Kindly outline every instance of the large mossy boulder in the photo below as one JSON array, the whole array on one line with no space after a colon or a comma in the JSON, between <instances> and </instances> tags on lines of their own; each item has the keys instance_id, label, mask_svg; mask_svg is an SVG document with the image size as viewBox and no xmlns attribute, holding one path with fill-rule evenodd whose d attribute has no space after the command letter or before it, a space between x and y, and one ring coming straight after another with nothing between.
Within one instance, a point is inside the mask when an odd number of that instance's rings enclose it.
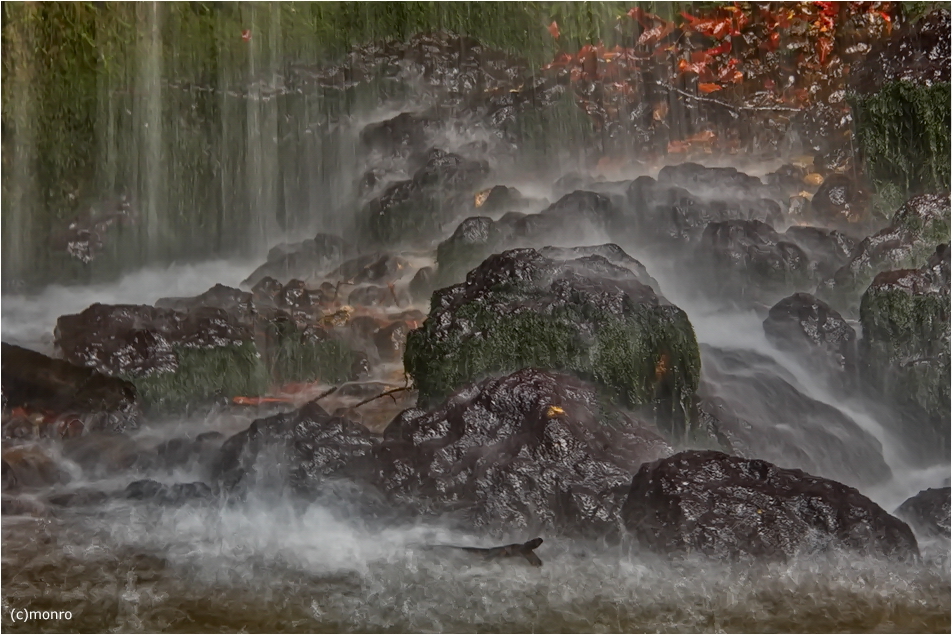
<instances>
[{"instance_id":1,"label":"large mossy boulder","mask_svg":"<svg viewBox=\"0 0 952 635\"><path fill-rule=\"evenodd\" d=\"M64 360L54 359L37 352L3 342L2 347L2 390L5 409L21 407L29 410L50 411L79 417L87 430L121 431L138 427L141 414L135 387L129 382L102 374L93 369L81 367Z\"/></svg>"},{"instance_id":2,"label":"large mossy boulder","mask_svg":"<svg viewBox=\"0 0 952 635\"><path fill-rule=\"evenodd\" d=\"M842 549L880 556L907 558L918 556L918 544L910 528L855 489L834 481L809 475L799 470L784 469L762 460L740 458L713 451L687 451L642 466L634 478L622 514L626 526L642 546L667 555L699 554L719 559L748 557L783 561L799 555Z\"/></svg>"},{"instance_id":3,"label":"large mossy boulder","mask_svg":"<svg viewBox=\"0 0 952 635\"><path fill-rule=\"evenodd\" d=\"M855 121L856 136L869 178L876 187L882 207L889 209L912 194L948 191L952 177L950 130L952 126L952 91L950 87L950 14L948 8L935 10L921 20L907 24L889 39L874 46L864 61L856 66L851 76L851 104Z\"/></svg>"},{"instance_id":4,"label":"large mossy boulder","mask_svg":"<svg viewBox=\"0 0 952 635\"><path fill-rule=\"evenodd\" d=\"M430 317L408 336L404 365L419 391L420 405L432 405L462 386L489 375L510 372L528 367L569 372L594 382L620 403L648 408L661 430L678 438L686 434L691 425L695 392L701 368L696 336L685 312L663 299L631 270L598 255L554 260L531 248L511 250L488 258L467 276L466 282L433 292Z\"/></svg>"},{"instance_id":5,"label":"large mossy boulder","mask_svg":"<svg viewBox=\"0 0 952 635\"><path fill-rule=\"evenodd\" d=\"M862 295L872 282L876 275L882 272L923 266L932 254L936 245L948 242L950 238L950 197L946 195L922 195L911 198L896 212L888 226L875 234L864 239L853 249L848 262L838 269L835 274L820 284L816 295L840 311L854 315Z\"/></svg>"},{"instance_id":6,"label":"large mossy boulder","mask_svg":"<svg viewBox=\"0 0 952 635\"><path fill-rule=\"evenodd\" d=\"M223 398L263 395L273 384L320 380L336 383L352 378L359 356L346 341L333 332L335 325L325 314L324 294L292 279L286 286L266 277L250 293L219 285L198 296L187 298L163 298L155 306L94 304L79 314L61 316L56 323L56 344L68 361L135 384L145 410L157 413L175 412Z\"/></svg>"},{"instance_id":7,"label":"large mossy boulder","mask_svg":"<svg viewBox=\"0 0 952 635\"><path fill-rule=\"evenodd\" d=\"M174 310L143 305L105 305L96 303L79 314L60 316L56 328L56 342L67 361L127 380L135 385L145 408L160 411L182 410L192 403L206 402L219 396L256 395L267 389L267 373L254 342L252 330L222 308L200 307L186 313Z\"/></svg>"},{"instance_id":8,"label":"large mossy boulder","mask_svg":"<svg viewBox=\"0 0 952 635\"><path fill-rule=\"evenodd\" d=\"M397 503L423 513L448 516L469 529L478 528L496 531L556 529L599 536L618 528L619 512L634 473L642 463L671 454L671 447L647 425L601 400L599 389L572 376L530 368L465 387L428 412L416 409L404 411L386 428L379 452L380 487Z\"/></svg>"},{"instance_id":9,"label":"large mossy boulder","mask_svg":"<svg viewBox=\"0 0 952 635\"><path fill-rule=\"evenodd\" d=\"M950 265L949 245L945 244L939 247L926 265L919 269L908 269L879 273L863 296L860 310L863 338L860 343L861 376L873 391L894 403L912 408L922 419L917 435L932 439L947 449L950 438L950 327Z\"/></svg>"}]
</instances>

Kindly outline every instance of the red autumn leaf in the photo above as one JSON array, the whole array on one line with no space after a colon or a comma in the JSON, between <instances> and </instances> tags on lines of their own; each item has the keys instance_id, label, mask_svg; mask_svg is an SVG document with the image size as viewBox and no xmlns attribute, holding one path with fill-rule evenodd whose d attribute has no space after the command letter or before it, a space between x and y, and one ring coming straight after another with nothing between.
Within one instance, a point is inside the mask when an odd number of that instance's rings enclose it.
<instances>
[{"instance_id":1,"label":"red autumn leaf","mask_svg":"<svg viewBox=\"0 0 952 635\"><path fill-rule=\"evenodd\" d=\"M555 40L559 39L560 35L559 27L556 21L552 21L550 25L547 27L550 34Z\"/></svg>"},{"instance_id":2,"label":"red autumn leaf","mask_svg":"<svg viewBox=\"0 0 952 635\"><path fill-rule=\"evenodd\" d=\"M707 50L706 53L711 57L726 53L730 53L732 50L732 44L730 40L726 40L718 45Z\"/></svg>"},{"instance_id":3,"label":"red autumn leaf","mask_svg":"<svg viewBox=\"0 0 952 635\"><path fill-rule=\"evenodd\" d=\"M688 22L685 26L687 30L691 30L700 33L719 39L730 33L731 29L731 17L711 18L698 18L683 11L679 13Z\"/></svg>"},{"instance_id":4,"label":"red autumn leaf","mask_svg":"<svg viewBox=\"0 0 952 635\"><path fill-rule=\"evenodd\" d=\"M706 94L722 90L722 86L718 84L714 83L699 83L698 86L699 91Z\"/></svg>"},{"instance_id":5,"label":"red autumn leaf","mask_svg":"<svg viewBox=\"0 0 952 635\"><path fill-rule=\"evenodd\" d=\"M637 20L646 30L652 27L654 22L659 22L664 23L665 21L655 14L645 11L639 7L636 7L629 10L628 15L631 18Z\"/></svg>"},{"instance_id":6,"label":"red autumn leaf","mask_svg":"<svg viewBox=\"0 0 952 635\"><path fill-rule=\"evenodd\" d=\"M775 88L776 87L776 83L770 78L765 78L763 82L764 87L769 90L771 90Z\"/></svg>"},{"instance_id":7,"label":"red autumn leaf","mask_svg":"<svg viewBox=\"0 0 952 635\"><path fill-rule=\"evenodd\" d=\"M700 75L707 70L705 62L697 63L689 63L685 60L681 59L678 64L678 70L682 73L694 73Z\"/></svg>"},{"instance_id":8,"label":"red autumn leaf","mask_svg":"<svg viewBox=\"0 0 952 635\"><path fill-rule=\"evenodd\" d=\"M819 37L816 46L817 53L820 63L823 64L833 49L833 42L831 38L823 37Z\"/></svg>"},{"instance_id":9,"label":"red autumn leaf","mask_svg":"<svg viewBox=\"0 0 952 635\"><path fill-rule=\"evenodd\" d=\"M241 36L243 41L247 42L251 40L252 34L250 29L246 29L242 31Z\"/></svg>"},{"instance_id":10,"label":"red autumn leaf","mask_svg":"<svg viewBox=\"0 0 952 635\"><path fill-rule=\"evenodd\" d=\"M776 51L779 46L780 40L780 34L774 30L770 35L766 41L761 43L758 48L768 51Z\"/></svg>"},{"instance_id":11,"label":"red autumn leaf","mask_svg":"<svg viewBox=\"0 0 952 635\"><path fill-rule=\"evenodd\" d=\"M637 45L650 45L660 41L671 32L672 28L668 25L658 25L644 30L637 41Z\"/></svg>"}]
</instances>

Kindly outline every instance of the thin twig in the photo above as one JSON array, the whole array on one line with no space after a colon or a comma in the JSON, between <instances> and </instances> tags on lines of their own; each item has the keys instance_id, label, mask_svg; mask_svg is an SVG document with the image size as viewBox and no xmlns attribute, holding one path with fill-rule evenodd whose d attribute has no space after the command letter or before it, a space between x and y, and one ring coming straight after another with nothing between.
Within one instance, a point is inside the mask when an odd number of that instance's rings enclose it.
<instances>
[{"instance_id":1,"label":"thin twig","mask_svg":"<svg viewBox=\"0 0 952 635\"><path fill-rule=\"evenodd\" d=\"M335 386L322 393L311 402L316 402L321 400L337 391L341 386Z\"/></svg>"},{"instance_id":2,"label":"thin twig","mask_svg":"<svg viewBox=\"0 0 952 635\"><path fill-rule=\"evenodd\" d=\"M789 112L794 113L801 112L802 108L795 108L783 106L743 106L733 105L726 102L708 97L704 97L686 92L662 81L658 80L656 84L661 87L679 94L683 96L697 101L709 103L723 107L731 110L740 111L763 111L768 112L772 111L781 112Z\"/></svg>"},{"instance_id":3,"label":"thin twig","mask_svg":"<svg viewBox=\"0 0 952 635\"><path fill-rule=\"evenodd\" d=\"M406 387L400 387L389 390L370 398L364 400L358 403L353 406L355 408L359 407L365 404L385 396L390 396L396 404L396 399L392 395L396 393L406 391L411 388L404 386Z\"/></svg>"}]
</instances>

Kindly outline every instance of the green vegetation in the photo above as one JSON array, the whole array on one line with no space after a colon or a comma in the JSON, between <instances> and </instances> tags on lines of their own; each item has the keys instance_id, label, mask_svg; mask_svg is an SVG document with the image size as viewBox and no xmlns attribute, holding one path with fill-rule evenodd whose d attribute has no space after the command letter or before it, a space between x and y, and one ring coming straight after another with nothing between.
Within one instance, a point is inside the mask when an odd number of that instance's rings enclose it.
<instances>
[{"instance_id":1,"label":"green vegetation","mask_svg":"<svg viewBox=\"0 0 952 635\"><path fill-rule=\"evenodd\" d=\"M274 343L263 350L271 378L280 385L295 382L309 382L320 380L334 384L344 382L351 378L353 364L357 359L356 354L346 342L338 339L314 336L310 337L289 323L270 322L266 327L270 332L267 338Z\"/></svg>"},{"instance_id":2,"label":"green vegetation","mask_svg":"<svg viewBox=\"0 0 952 635\"><path fill-rule=\"evenodd\" d=\"M902 285L892 284L878 285L874 283L863 296L860 313L864 336L861 349L863 374L868 383L882 394L901 403L917 406L937 429L945 445L949 442L948 422L951 384L949 345L950 314L948 289L936 289L924 292L912 292Z\"/></svg>"},{"instance_id":3,"label":"green vegetation","mask_svg":"<svg viewBox=\"0 0 952 635\"><path fill-rule=\"evenodd\" d=\"M610 398L630 407L645 406L652 408L659 427L675 438L682 438L689 432L693 418L693 395L700 377L700 357L694 331L685 313L673 306L630 305L623 319L577 297L561 306L540 311L524 307L543 306L551 297L551 292L522 284L494 288L487 297L454 310L454 318L468 328L437 332L439 320L430 319L408 336L404 365L419 391L419 404L430 407L464 385L493 374L502 374L529 367L569 372L602 386Z\"/></svg>"},{"instance_id":4,"label":"green vegetation","mask_svg":"<svg viewBox=\"0 0 952 635\"><path fill-rule=\"evenodd\" d=\"M159 413L172 413L185 411L189 407L200 406L214 399L265 394L269 385L267 370L253 342L248 341L240 345L209 348L195 348L175 347L174 351L178 361L178 368L175 372L157 373L142 377L122 377L135 385L144 409L148 412Z\"/></svg>"},{"instance_id":5,"label":"green vegetation","mask_svg":"<svg viewBox=\"0 0 952 635\"><path fill-rule=\"evenodd\" d=\"M876 207L880 214L887 214L898 207L910 196L922 193L937 193L948 192L952 174L950 131L952 127L952 94L949 83L941 83L930 86L920 86L907 82L896 82L885 85L878 93L865 96L854 96L851 101L856 123L856 135L864 159L868 177L875 186L877 195Z\"/></svg>"}]
</instances>

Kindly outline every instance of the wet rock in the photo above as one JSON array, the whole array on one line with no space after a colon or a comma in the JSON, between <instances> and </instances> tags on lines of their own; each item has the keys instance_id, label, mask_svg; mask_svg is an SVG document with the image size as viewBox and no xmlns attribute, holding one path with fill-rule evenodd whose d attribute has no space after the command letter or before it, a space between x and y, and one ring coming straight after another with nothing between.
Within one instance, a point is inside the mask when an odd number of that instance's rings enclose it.
<instances>
[{"instance_id":1,"label":"wet rock","mask_svg":"<svg viewBox=\"0 0 952 635\"><path fill-rule=\"evenodd\" d=\"M726 294L735 298L750 300L764 300L808 285L811 278L811 263L806 253L797 245L787 241L767 224L756 220L731 220L710 223L704 231L697 248L696 257L700 274L699 279L704 282L704 290L708 293L718 295Z\"/></svg>"},{"instance_id":2,"label":"wet rock","mask_svg":"<svg viewBox=\"0 0 952 635\"><path fill-rule=\"evenodd\" d=\"M786 560L795 556L837 549L846 549L881 556L904 558L918 556L918 545L910 528L854 489L837 482L809 475L799 470L787 470L762 460L740 458L713 451L688 451L644 465L635 476L622 512L626 526L644 547L666 554L701 554L715 558L751 557L769 560Z\"/></svg>"},{"instance_id":3,"label":"wet rock","mask_svg":"<svg viewBox=\"0 0 952 635\"><path fill-rule=\"evenodd\" d=\"M217 284L207 291L197 296L188 298L161 298L154 305L159 308L173 309L180 312L185 312L202 307L208 307L222 310L243 324L251 324L254 318L255 312L252 293L229 287Z\"/></svg>"},{"instance_id":4,"label":"wet rock","mask_svg":"<svg viewBox=\"0 0 952 635\"><path fill-rule=\"evenodd\" d=\"M842 232L821 227L795 225L788 228L782 235L785 239L799 246L810 257L812 275L820 279L825 279L831 276L848 261L852 252L856 245L856 241Z\"/></svg>"},{"instance_id":5,"label":"wet rock","mask_svg":"<svg viewBox=\"0 0 952 635\"><path fill-rule=\"evenodd\" d=\"M297 243L277 245L269 252L267 262L259 267L240 284L244 287L253 287L267 277L273 278L281 283L294 279L309 279L323 274L340 265L348 251L348 245L339 237L328 234L319 233L314 238Z\"/></svg>"},{"instance_id":6,"label":"wet rock","mask_svg":"<svg viewBox=\"0 0 952 635\"><path fill-rule=\"evenodd\" d=\"M767 318L763 323L766 336L777 347L801 356L820 367L832 368L848 375L856 370L856 332L837 312L824 302L807 293L796 293L780 301L771 308Z\"/></svg>"},{"instance_id":7,"label":"wet rock","mask_svg":"<svg viewBox=\"0 0 952 635\"><path fill-rule=\"evenodd\" d=\"M416 273L409 283L409 291L414 302L421 303L428 302L431 294L435 287L436 270L432 267L422 267Z\"/></svg>"},{"instance_id":8,"label":"wet rock","mask_svg":"<svg viewBox=\"0 0 952 635\"><path fill-rule=\"evenodd\" d=\"M437 253L438 270L434 285L438 287L462 281L468 271L476 266L491 254L518 247L541 247L547 244L565 243L570 235L573 243L602 243L606 236L616 234L621 226L622 212L606 196L592 192L576 191L565 196L538 214L509 213L496 221L486 217L470 217L460 223L452 236L438 245Z\"/></svg>"},{"instance_id":9,"label":"wet rock","mask_svg":"<svg viewBox=\"0 0 952 635\"><path fill-rule=\"evenodd\" d=\"M516 249L492 256L468 274L466 282L433 292L430 315L422 327L409 333L403 364L420 392L420 404L433 404L458 388L489 374L508 372L529 367L577 373L612 391L628 404L653 410L651 416L662 429L679 437L686 431L699 369L697 346L692 327L683 311L665 301L628 269L614 264L602 256L592 255L565 261L549 259L533 249Z\"/></svg>"},{"instance_id":10,"label":"wet rock","mask_svg":"<svg viewBox=\"0 0 952 635\"><path fill-rule=\"evenodd\" d=\"M349 295L347 301L350 306L373 306L390 307L398 305L398 297L392 288L370 285L355 289Z\"/></svg>"},{"instance_id":11,"label":"wet rock","mask_svg":"<svg viewBox=\"0 0 952 635\"><path fill-rule=\"evenodd\" d=\"M863 219L867 213L868 197L865 192L858 187L850 177L844 174L835 173L827 176L811 200L811 209L813 217L817 222L829 225L856 222Z\"/></svg>"},{"instance_id":12,"label":"wet rock","mask_svg":"<svg viewBox=\"0 0 952 635\"><path fill-rule=\"evenodd\" d=\"M369 482L374 470L373 451L379 440L365 428L345 418L331 416L316 403L312 402L298 410L255 421L249 428L229 438L221 447L214 471L215 479L230 491L239 491L251 487L288 489L295 494L310 498L317 496L328 480L352 480L358 482Z\"/></svg>"},{"instance_id":13,"label":"wet rock","mask_svg":"<svg viewBox=\"0 0 952 635\"><path fill-rule=\"evenodd\" d=\"M748 175L731 167L707 167L693 162L686 162L681 164L664 166L659 172L657 182L662 185L671 185L683 188L698 196L709 198L764 198L769 191L759 177Z\"/></svg>"},{"instance_id":14,"label":"wet rock","mask_svg":"<svg viewBox=\"0 0 952 635\"><path fill-rule=\"evenodd\" d=\"M949 241L950 231L950 200L948 195L920 195L912 198L896 212L889 226L860 242L853 251L849 261L818 287L816 295L841 312L853 313L858 307L860 297L879 272L918 267L925 264L937 245Z\"/></svg>"},{"instance_id":15,"label":"wet rock","mask_svg":"<svg viewBox=\"0 0 952 635\"><path fill-rule=\"evenodd\" d=\"M718 438L728 441L723 447L741 456L765 459L783 467L796 468L859 487L886 482L893 474L884 459L882 444L839 407L837 402L826 403L817 398L783 367L771 358L749 351L734 349L721 349L704 345L702 349L702 379L698 391L700 411L709 417L706 427Z\"/></svg>"},{"instance_id":16,"label":"wet rock","mask_svg":"<svg viewBox=\"0 0 952 635\"><path fill-rule=\"evenodd\" d=\"M155 455L140 446L136 441L125 435L95 433L80 437L64 440L62 447L63 455L80 466L86 475L92 477L110 477L120 472L124 472L134 469L149 469L155 466Z\"/></svg>"},{"instance_id":17,"label":"wet rock","mask_svg":"<svg viewBox=\"0 0 952 635\"><path fill-rule=\"evenodd\" d=\"M402 358L406 344L406 339L410 329L406 322L401 321L397 321L388 326L381 328L375 332L373 339L378 353L382 361L387 362L391 362L398 361Z\"/></svg>"},{"instance_id":18,"label":"wet rock","mask_svg":"<svg viewBox=\"0 0 952 635\"><path fill-rule=\"evenodd\" d=\"M436 122L427 117L406 112L387 120L366 125L360 134L361 145L370 150L375 150L388 154L404 154L415 149L425 146L429 129L435 126Z\"/></svg>"},{"instance_id":19,"label":"wet rock","mask_svg":"<svg viewBox=\"0 0 952 635\"><path fill-rule=\"evenodd\" d=\"M949 487L931 488L922 491L906 500L895 510L894 514L907 522L919 533L924 536L950 536L950 510L952 506Z\"/></svg>"},{"instance_id":20,"label":"wet rock","mask_svg":"<svg viewBox=\"0 0 952 635\"><path fill-rule=\"evenodd\" d=\"M686 244L696 243L707 226L713 222L733 220L746 220L759 221L772 226L781 222L783 216L778 202L765 198L757 198L740 195L732 198L723 198L724 192L708 188L699 191L722 194L721 198L709 197L694 193L671 182L656 181L649 177L643 176L634 180L627 191L627 201L634 214L630 219L635 225L634 237L641 242L650 243L657 239Z\"/></svg>"},{"instance_id":21,"label":"wet rock","mask_svg":"<svg viewBox=\"0 0 952 635\"><path fill-rule=\"evenodd\" d=\"M407 260L399 256L388 254L373 253L364 255L347 261L327 276L332 279L339 279L347 283L356 285L370 283L383 283L394 282L404 276L409 270L409 264Z\"/></svg>"},{"instance_id":22,"label":"wet rock","mask_svg":"<svg viewBox=\"0 0 952 635\"><path fill-rule=\"evenodd\" d=\"M550 527L597 534L616 524L619 506L630 477L642 462L671 453L671 449L656 433L618 410L600 404L597 388L568 375L527 368L499 379L488 379L463 389L429 412L413 409L402 412L386 429L378 454L381 487L397 500L422 512L450 516L469 527L501 529Z\"/></svg>"},{"instance_id":23,"label":"wet rock","mask_svg":"<svg viewBox=\"0 0 952 635\"><path fill-rule=\"evenodd\" d=\"M161 467L168 471L187 466L209 466L217 455L217 451L222 435L218 432L209 432L192 439L187 437L177 437L161 443L154 450L156 457L156 465Z\"/></svg>"},{"instance_id":24,"label":"wet rock","mask_svg":"<svg viewBox=\"0 0 952 635\"><path fill-rule=\"evenodd\" d=\"M141 415L136 388L130 383L63 360L53 359L39 353L13 345L2 343L2 391L7 408L23 407L29 409L75 413L85 428L116 431L137 428ZM13 434L13 428L4 423L4 435Z\"/></svg>"},{"instance_id":25,"label":"wet rock","mask_svg":"<svg viewBox=\"0 0 952 635\"><path fill-rule=\"evenodd\" d=\"M174 410L205 402L222 394L228 396L261 394L266 386L265 370L253 340L252 327L221 308L203 306L185 312L142 305L109 305L95 304L78 314L61 316L57 321L55 336L57 346L68 362L94 369L104 374L128 379L135 385L144 407L157 410Z\"/></svg>"},{"instance_id":26,"label":"wet rock","mask_svg":"<svg viewBox=\"0 0 952 635\"><path fill-rule=\"evenodd\" d=\"M360 213L360 222L368 239L377 243L390 245L407 241L418 241L437 235L445 225L455 220L466 207L466 197L490 174L487 162L466 159L458 154L432 150L425 165L415 172L412 179L396 183L390 186L377 198L369 202Z\"/></svg>"},{"instance_id":27,"label":"wet rock","mask_svg":"<svg viewBox=\"0 0 952 635\"><path fill-rule=\"evenodd\" d=\"M894 33L890 38L874 43L866 59L855 65L850 74L850 84L856 90L865 94L878 91L884 84L897 81L906 81L921 85L949 82L950 74L950 14L947 8L935 10L919 21L908 23Z\"/></svg>"},{"instance_id":28,"label":"wet rock","mask_svg":"<svg viewBox=\"0 0 952 635\"><path fill-rule=\"evenodd\" d=\"M860 313L863 335L860 345L861 377L875 393L894 403L910 407L919 414L921 421L914 436L947 449L950 438L950 341L950 259L948 243L938 247L928 263L921 268L885 272L878 274L862 298Z\"/></svg>"},{"instance_id":29,"label":"wet rock","mask_svg":"<svg viewBox=\"0 0 952 635\"><path fill-rule=\"evenodd\" d=\"M213 497L213 489L203 482L179 483L168 485L153 480L145 479L132 482L127 487L124 493L126 498L133 500L149 501L167 505L179 505L189 501L206 500Z\"/></svg>"},{"instance_id":30,"label":"wet rock","mask_svg":"<svg viewBox=\"0 0 952 635\"><path fill-rule=\"evenodd\" d=\"M525 204L526 202L522 194L515 188L509 187L502 185L497 185L486 191L478 193L475 198L475 206L482 213L489 213L506 211L510 211Z\"/></svg>"},{"instance_id":31,"label":"wet rock","mask_svg":"<svg viewBox=\"0 0 952 635\"><path fill-rule=\"evenodd\" d=\"M69 482L70 478L67 471L58 465L49 450L37 445L32 444L5 448L2 453L3 469L3 486L5 491L14 491L24 489L37 488Z\"/></svg>"},{"instance_id":32,"label":"wet rock","mask_svg":"<svg viewBox=\"0 0 952 635\"><path fill-rule=\"evenodd\" d=\"M101 505L110 499L110 494L103 491L86 488L79 488L71 491L52 495L47 500L49 504L58 507L66 507L71 508L96 506Z\"/></svg>"}]
</instances>

